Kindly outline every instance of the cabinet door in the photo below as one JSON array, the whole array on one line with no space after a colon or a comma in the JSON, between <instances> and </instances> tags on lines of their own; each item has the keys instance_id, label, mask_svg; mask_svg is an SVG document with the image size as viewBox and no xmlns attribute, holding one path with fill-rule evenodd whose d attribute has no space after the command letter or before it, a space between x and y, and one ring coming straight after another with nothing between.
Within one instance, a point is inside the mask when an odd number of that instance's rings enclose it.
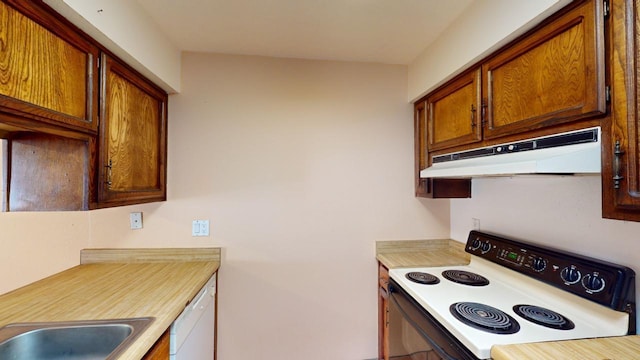
<instances>
[{"instance_id":1,"label":"cabinet door","mask_svg":"<svg viewBox=\"0 0 640 360\"><path fill-rule=\"evenodd\" d=\"M168 328L163 334L156 342L152 347L144 356L141 360L165 360L169 359L170 355L170 331Z\"/></svg>"},{"instance_id":2,"label":"cabinet door","mask_svg":"<svg viewBox=\"0 0 640 360\"><path fill-rule=\"evenodd\" d=\"M0 1L0 72L0 111L9 118L2 121L36 130L46 131L47 126L54 125L92 133L97 132L97 93L93 91L97 85L96 77L98 49L75 32L50 12L45 12L31 1L6 1L12 5Z\"/></svg>"},{"instance_id":3,"label":"cabinet door","mask_svg":"<svg viewBox=\"0 0 640 360\"><path fill-rule=\"evenodd\" d=\"M6 150L8 155L10 174L5 178L8 195L5 211L71 211L86 210L88 201L88 182L87 178L89 163L89 150L88 141L67 138L35 132L20 132L12 135L8 141Z\"/></svg>"},{"instance_id":4,"label":"cabinet door","mask_svg":"<svg viewBox=\"0 0 640 360\"><path fill-rule=\"evenodd\" d=\"M107 55L103 55L101 62L101 103L100 110L102 122L100 129L99 156L98 207L166 200L166 127L167 95L132 70Z\"/></svg>"},{"instance_id":5,"label":"cabinet door","mask_svg":"<svg viewBox=\"0 0 640 360\"><path fill-rule=\"evenodd\" d=\"M604 17L602 9L602 1L587 1L519 41L512 46L483 63L483 81L487 107L484 134L485 140L569 122L606 113L604 45Z\"/></svg>"},{"instance_id":6,"label":"cabinet door","mask_svg":"<svg viewBox=\"0 0 640 360\"><path fill-rule=\"evenodd\" d=\"M415 169L414 167L415 190L415 197L429 197L430 191L428 181L429 180L420 178L420 171L428 166L427 160L428 156L426 145L426 101L420 101L414 104L414 147L415 151L414 155Z\"/></svg>"},{"instance_id":7,"label":"cabinet door","mask_svg":"<svg viewBox=\"0 0 640 360\"><path fill-rule=\"evenodd\" d=\"M426 101L420 101L414 104L414 142L415 152L414 156L415 166L414 172L415 184L415 196L429 198L467 198L471 197L471 179L432 179L420 177L420 171L428 166L428 155L426 143L427 132L426 109Z\"/></svg>"},{"instance_id":8,"label":"cabinet door","mask_svg":"<svg viewBox=\"0 0 640 360\"><path fill-rule=\"evenodd\" d=\"M482 137L481 116L481 106L480 69L476 69L465 73L431 95L427 99L428 150L432 151L481 141Z\"/></svg>"},{"instance_id":9,"label":"cabinet door","mask_svg":"<svg viewBox=\"0 0 640 360\"><path fill-rule=\"evenodd\" d=\"M378 337L379 359L384 360L389 360L388 333L388 289L389 277L388 270L383 264L379 263L378 273L379 277L378 288L379 286L378 309Z\"/></svg>"},{"instance_id":10,"label":"cabinet door","mask_svg":"<svg viewBox=\"0 0 640 360\"><path fill-rule=\"evenodd\" d=\"M610 72L612 89L611 116L603 124L602 183L603 203L603 217L608 218L636 221L640 221L640 107L637 92L640 79L640 42L640 0L614 0L611 4L610 50L611 56Z\"/></svg>"}]
</instances>

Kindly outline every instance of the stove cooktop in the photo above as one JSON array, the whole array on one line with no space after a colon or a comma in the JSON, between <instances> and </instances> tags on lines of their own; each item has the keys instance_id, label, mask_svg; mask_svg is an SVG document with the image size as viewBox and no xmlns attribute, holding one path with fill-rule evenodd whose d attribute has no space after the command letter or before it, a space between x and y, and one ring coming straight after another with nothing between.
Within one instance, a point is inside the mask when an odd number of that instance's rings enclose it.
<instances>
[{"instance_id":1,"label":"stove cooktop","mask_svg":"<svg viewBox=\"0 0 640 360\"><path fill-rule=\"evenodd\" d=\"M424 309L428 312L479 359L489 359L492 345L524 343L625 335L635 331L635 319L628 314L635 311L635 274L631 269L602 261L503 238L496 235L472 231L466 245L466 251L472 254L470 264L456 266L404 268L390 269L389 274L392 280L401 287Z\"/></svg>"},{"instance_id":2,"label":"stove cooktop","mask_svg":"<svg viewBox=\"0 0 640 360\"><path fill-rule=\"evenodd\" d=\"M498 344L510 344L624 335L628 332L629 316L626 312L617 311L567 293L520 274L510 274L485 263L480 259L473 261L470 265L449 267L391 269L389 273L391 278L407 292L448 330L480 359L489 359L491 347ZM479 304L496 309L507 316L498 316L500 321L507 318L513 319L518 324L513 326L504 326L507 330L494 332L485 330L480 326L470 326L451 312L450 307L464 303ZM432 274L438 274L451 270L473 272L490 280L487 286L471 286L454 282L435 275L441 280L436 284L426 284L416 283L407 279L406 274L410 272L424 272ZM560 329L547 327L525 319L513 309L519 305L534 306L550 310L570 320L573 325L571 329ZM485 309L474 310L478 316L485 319L496 316Z\"/></svg>"}]
</instances>

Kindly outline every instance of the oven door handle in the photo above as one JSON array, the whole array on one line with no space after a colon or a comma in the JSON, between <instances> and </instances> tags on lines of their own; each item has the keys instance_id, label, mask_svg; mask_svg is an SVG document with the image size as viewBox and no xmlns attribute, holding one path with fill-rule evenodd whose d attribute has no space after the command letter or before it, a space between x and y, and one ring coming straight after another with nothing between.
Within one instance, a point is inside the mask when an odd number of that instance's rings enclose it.
<instances>
[{"instance_id":1,"label":"oven door handle","mask_svg":"<svg viewBox=\"0 0 640 360\"><path fill-rule=\"evenodd\" d=\"M396 297L393 291L389 291L389 297L401 313L403 317L415 330L419 332L422 336L443 359L444 360L460 360L450 356L444 349L443 349L426 333L423 330L417 323L413 321L396 299Z\"/></svg>"}]
</instances>

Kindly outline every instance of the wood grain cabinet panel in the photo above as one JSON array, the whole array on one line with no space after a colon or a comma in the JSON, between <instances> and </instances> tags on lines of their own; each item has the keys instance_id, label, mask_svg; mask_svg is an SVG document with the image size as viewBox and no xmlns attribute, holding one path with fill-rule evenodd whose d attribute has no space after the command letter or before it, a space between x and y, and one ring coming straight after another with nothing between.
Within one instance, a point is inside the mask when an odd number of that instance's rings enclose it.
<instances>
[{"instance_id":1,"label":"wood grain cabinet panel","mask_svg":"<svg viewBox=\"0 0 640 360\"><path fill-rule=\"evenodd\" d=\"M166 200L167 93L114 57L104 47L40 1L0 0L0 137L5 138L3 156L3 182L2 209L6 211L82 210Z\"/></svg>"},{"instance_id":2,"label":"wood grain cabinet panel","mask_svg":"<svg viewBox=\"0 0 640 360\"><path fill-rule=\"evenodd\" d=\"M611 0L610 52L611 102L611 116L603 123L602 182L602 211L605 218L640 221L640 99L638 93L640 86L640 0Z\"/></svg>"},{"instance_id":3,"label":"wood grain cabinet panel","mask_svg":"<svg viewBox=\"0 0 640 360\"><path fill-rule=\"evenodd\" d=\"M379 360L389 360L388 329L388 303L389 293L388 288L389 278L388 269L380 263L378 265L378 285L379 289L378 302L378 342Z\"/></svg>"},{"instance_id":4,"label":"wood grain cabinet panel","mask_svg":"<svg viewBox=\"0 0 640 360\"><path fill-rule=\"evenodd\" d=\"M480 82L481 78L480 68L465 73L450 83L428 96L427 103L428 150L432 151L449 147L482 141L481 117L481 93Z\"/></svg>"},{"instance_id":5,"label":"wood grain cabinet panel","mask_svg":"<svg viewBox=\"0 0 640 360\"><path fill-rule=\"evenodd\" d=\"M470 179L420 179L419 171L431 165L432 156L520 140L557 132L573 130L598 125L607 112L607 95L605 63L605 17L603 0L585 0L572 3L530 31L490 55L415 103L415 118L416 196L429 197L471 197Z\"/></svg>"},{"instance_id":6,"label":"wood grain cabinet panel","mask_svg":"<svg viewBox=\"0 0 640 360\"><path fill-rule=\"evenodd\" d=\"M414 174L415 184L415 196L427 198L467 198L471 197L471 179L432 179L420 177L420 171L428 166L428 154L426 137L427 135L427 128L426 101L421 101L414 104L414 140L415 152L414 156L415 162L415 170Z\"/></svg>"},{"instance_id":7,"label":"wood grain cabinet panel","mask_svg":"<svg viewBox=\"0 0 640 360\"><path fill-rule=\"evenodd\" d=\"M141 360L168 360L170 357L170 331L168 328L163 334L156 342L153 346L145 355Z\"/></svg>"},{"instance_id":8,"label":"wood grain cabinet panel","mask_svg":"<svg viewBox=\"0 0 640 360\"><path fill-rule=\"evenodd\" d=\"M97 129L97 95L93 91L98 79L93 75L97 69L97 47L75 33L58 21L54 15L43 12L28 1L10 1L11 5L0 1L0 82L0 111L14 116L13 123L37 130L46 130L47 125L61 126L77 130L95 133ZM31 122L20 121L14 117L27 117Z\"/></svg>"},{"instance_id":9,"label":"wood grain cabinet panel","mask_svg":"<svg viewBox=\"0 0 640 360\"><path fill-rule=\"evenodd\" d=\"M98 206L113 203L122 204L132 202L158 201L166 199L166 127L167 95L129 68L107 55L102 55L101 120L99 147L99 191Z\"/></svg>"},{"instance_id":10,"label":"wood grain cabinet panel","mask_svg":"<svg viewBox=\"0 0 640 360\"><path fill-rule=\"evenodd\" d=\"M539 30L489 59L482 64L483 83L487 109L485 121L484 138L489 139L525 132L534 129L556 125L606 113L604 43L604 18L601 1L587 1L555 20L547 24Z\"/></svg>"},{"instance_id":11,"label":"wood grain cabinet panel","mask_svg":"<svg viewBox=\"0 0 640 360\"><path fill-rule=\"evenodd\" d=\"M52 135L34 132L21 132L13 135L7 147L7 158L11 172L7 185L9 197L7 203L6 211L68 211L87 210L89 191L87 177L89 169L90 156L87 141L60 137Z\"/></svg>"}]
</instances>

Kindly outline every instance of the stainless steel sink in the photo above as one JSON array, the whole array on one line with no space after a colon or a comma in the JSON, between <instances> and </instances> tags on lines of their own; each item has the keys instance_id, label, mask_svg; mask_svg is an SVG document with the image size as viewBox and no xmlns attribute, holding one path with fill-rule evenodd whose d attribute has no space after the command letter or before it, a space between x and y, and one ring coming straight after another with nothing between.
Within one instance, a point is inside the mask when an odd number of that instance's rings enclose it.
<instances>
[{"instance_id":1,"label":"stainless steel sink","mask_svg":"<svg viewBox=\"0 0 640 360\"><path fill-rule=\"evenodd\" d=\"M106 320L38 323L20 323L10 324L0 328L0 360L99 360L114 359L132 343L155 318L147 318L137 318Z\"/></svg>"}]
</instances>

